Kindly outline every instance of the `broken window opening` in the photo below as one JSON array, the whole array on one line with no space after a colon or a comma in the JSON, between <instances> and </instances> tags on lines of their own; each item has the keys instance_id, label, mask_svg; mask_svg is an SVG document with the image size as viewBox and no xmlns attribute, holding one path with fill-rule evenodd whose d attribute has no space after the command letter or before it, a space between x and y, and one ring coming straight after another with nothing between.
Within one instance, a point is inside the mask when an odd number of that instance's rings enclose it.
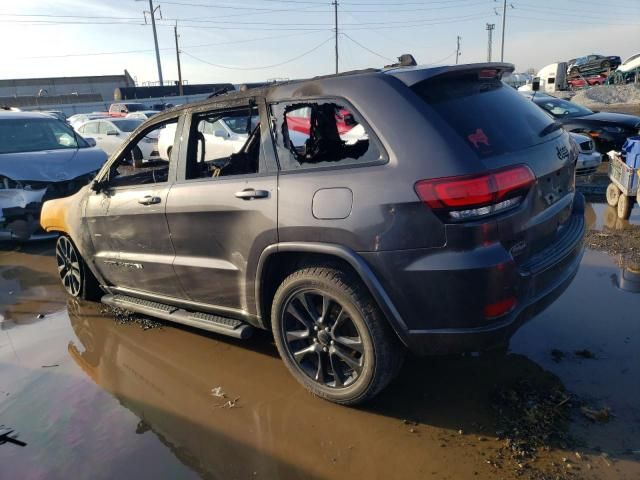
<instances>
[{"instance_id":1,"label":"broken window opening","mask_svg":"<svg viewBox=\"0 0 640 480\"><path fill-rule=\"evenodd\" d=\"M283 170L289 170L312 167L357 164L379 162L382 158L379 148L371 142L367 130L356 118L352 111L337 103L318 101L281 105L272 105L272 125L274 140L278 146L280 163Z\"/></svg>"},{"instance_id":2,"label":"broken window opening","mask_svg":"<svg viewBox=\"0 0 640 480\"><path fill-rule=\"evenodd\" d=\"M138 134L134 140L130 142L120 156L109 169L108 185L112 187L132 186L139 185L164 183L168 181L170 166L170 160L169 156L160 152L161 147L169 151L173 145L177 126L177 118L153 126ZM163 142L170 144L162 146Z\"/></svg>"},{"instance_id":3,"label":"broken window opening","mask_svg":"<svg viewBox=\"0 0 640 480\"><path fill-rule=\"evenodd\" d=\"M258 110L255 106L236 110L217 111L194 115L188 149L186 179L216 178L237 175L255 174L259 172L261 151L260 144L260 124Z\"/></svg>"}]
</instances>

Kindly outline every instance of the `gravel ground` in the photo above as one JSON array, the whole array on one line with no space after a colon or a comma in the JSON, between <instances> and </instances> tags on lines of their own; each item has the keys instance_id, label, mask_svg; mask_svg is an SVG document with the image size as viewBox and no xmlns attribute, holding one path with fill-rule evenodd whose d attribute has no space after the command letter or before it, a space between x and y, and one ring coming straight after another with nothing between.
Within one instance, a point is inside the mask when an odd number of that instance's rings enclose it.
<instances>
[{"instance_id":1,"label":"gravel ground","mask_svg":"<svg viewBox=\"0 0 640 480\"><path fill-rule=\"evenodd\" d=\"M130 324L139 326L141 329L145 330L161 328L165 325L162 322L121 308L103 305L101 309L102 315L112 316L117 324L122 325Z\"/></svg>"},{"instance_id":2,"label":"gravel ground","mask_svg":"<svg viewBox=\"0 0 640 480\"><path fill-rule=\"evenodd\" d=\"M588 248L595 250L604 251L615 257L617 261L636 265L640 265L640 226L630 224L628 227L622 230L610 230L602 231L592 230L588 232L585 238L585 243Z\"/></svg>"},{"instance_id":3,"label":"gravel ground","mask_svg":"<svg viewBox=\"0 0 640 480\"><path fill-rule=\"evenodd\" d=\"M606 105L635 104L640 105L640 84L627 84L629 85L594 86L588 89L579 91L572 99L573 102L592 108L601 108Z\"/></svg>"}]
</instances>

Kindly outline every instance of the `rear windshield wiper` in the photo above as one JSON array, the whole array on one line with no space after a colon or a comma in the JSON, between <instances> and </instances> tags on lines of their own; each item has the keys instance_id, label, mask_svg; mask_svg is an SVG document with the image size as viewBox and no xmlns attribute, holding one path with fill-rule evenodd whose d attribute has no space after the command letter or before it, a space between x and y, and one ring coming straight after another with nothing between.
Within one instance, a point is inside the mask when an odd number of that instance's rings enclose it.
<instances>
[{"instance_id":1,"label":"rear windshield wiper","mask_svg":"<svg viewBox=\"0 0 640 480\"><path fill-rule=\"evenodd\" d=\"M554 122L545 127L539 134L540 137L543 137L549 134L558 129L562 128L562 124L560 122L554 121Z\"/></svg>"}]
</instances>

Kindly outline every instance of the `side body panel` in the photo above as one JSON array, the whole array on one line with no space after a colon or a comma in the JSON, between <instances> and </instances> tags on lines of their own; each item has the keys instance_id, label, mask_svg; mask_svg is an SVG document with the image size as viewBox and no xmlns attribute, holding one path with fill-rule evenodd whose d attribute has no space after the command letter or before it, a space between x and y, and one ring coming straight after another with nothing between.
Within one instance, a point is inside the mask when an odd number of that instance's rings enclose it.
<instances>
[{"instance_id":1,"label":"side body panel","mask_svg":"<svg viewBox=\"0 0 640 480\"><path fill-rule=\"evenodd\" d=\"M256 314L254 292L255 272L259 257L265 248L277 242L277 212L278 180L273 149L268 128L261 129L260 173L256 174L187 180L184 179L187 150L187 138L191 121L187 117L183 131L178 181L171 190L168 197L166 214L175 254L174 269L187 298L191 301L215 306L222 315L243 316ZM262 198L240 198L236 194L249 189L267 192ZM263 102L260 111L262 125L268 125Z\"/></svg>"}]
</instances>

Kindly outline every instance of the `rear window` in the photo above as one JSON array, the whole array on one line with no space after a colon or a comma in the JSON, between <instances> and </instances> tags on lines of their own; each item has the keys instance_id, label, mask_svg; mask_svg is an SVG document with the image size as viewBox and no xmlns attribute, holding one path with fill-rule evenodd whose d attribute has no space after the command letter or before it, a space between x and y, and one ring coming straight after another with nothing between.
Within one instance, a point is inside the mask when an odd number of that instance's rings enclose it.
<instances>
[{"instance_id":1,"label":"rear window","mask_svg":"<svg viewBox=\"0 0 640 480\"><path fill-rule=\"evenodd\" d=\"M548 140L560 134L558 130L543 136L544 129L552 123L553 119L531 101L524 98L513 89L495 78L479 79L477 74L452 77L440 77L418 83L411 88L452 127L477 154L481 159L527 148Z\"/></svg>"}]
</instances>

